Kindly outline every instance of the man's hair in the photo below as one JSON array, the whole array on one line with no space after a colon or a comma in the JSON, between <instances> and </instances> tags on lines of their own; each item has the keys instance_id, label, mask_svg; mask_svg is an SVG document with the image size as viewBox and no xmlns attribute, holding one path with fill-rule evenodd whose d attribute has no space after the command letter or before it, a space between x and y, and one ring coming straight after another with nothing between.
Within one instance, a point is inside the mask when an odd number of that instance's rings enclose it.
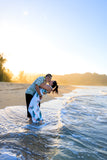
<instances>
[{"instance_id":1,"label":"man's hair","mask_svg":"<svg viewBox=\"0 0 107 160\"><path fill-rule=\"evenodd\" d=\"M52 78L52 75L51 74L47 74L46 77L48 77Z\"/></svg>"}]
</instances>

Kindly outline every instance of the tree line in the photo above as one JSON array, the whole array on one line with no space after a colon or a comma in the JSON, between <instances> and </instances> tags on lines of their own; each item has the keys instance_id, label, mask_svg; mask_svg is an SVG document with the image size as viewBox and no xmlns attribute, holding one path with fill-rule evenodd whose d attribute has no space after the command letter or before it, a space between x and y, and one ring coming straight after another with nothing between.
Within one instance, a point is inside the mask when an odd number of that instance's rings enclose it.
<instances>
[{"instance_id":1,"label":"tree line","mask_svg":"<svg viewBox=\"0 0 107 160\"><path fill-rule=\"evenodd\" d=\"M107 75L103 74L101 75L96 73L92 73L86 72L88 73L81 74L77 73L73 74L61 75L53 75L53 79L57 81L61 85L100 85L107 86ZM3 54L0 54L0 81L9 82L14 82L27 83L31 83L39 76L46 76L42 74L29 74L23 72L25 71L20 71L18 76L15 77L10 70L5 68L4 65L6 61L6 58L4 58Z\"/></svg>"},{"instance_id":2,"label":"tree line","mask_svg":"<svg viewBox=\"0 0 107 160\"><path fill-rule=\"evenodd\" d=\"M9 82L11 81L13 75L11 71L10 70L5 68L4 65L7 60L6 61L6 57L5 59L3 54L0 54L0 81Z\"/></svg>"},{"instance_id":3,"label":"tree line","mask_svg":"<svg viewBox=\"0 0 107 160\"><path fill-rule=\"evenodd\" d=\"M6 63L7 59L5 57L4 59L4 55L2 52L0 55L0 81L3 82L16 82L20 83L18 82L23 83L31 83L33 81L39 76L44 75L42 74L39 75L35 74L29 74L23 72L25 71L20 71L18 75L19 76L14 76L12 72L8 69L5 68L4 65ZM15 67L14 65L13 67Z\"/></svg>"}]
</instances>

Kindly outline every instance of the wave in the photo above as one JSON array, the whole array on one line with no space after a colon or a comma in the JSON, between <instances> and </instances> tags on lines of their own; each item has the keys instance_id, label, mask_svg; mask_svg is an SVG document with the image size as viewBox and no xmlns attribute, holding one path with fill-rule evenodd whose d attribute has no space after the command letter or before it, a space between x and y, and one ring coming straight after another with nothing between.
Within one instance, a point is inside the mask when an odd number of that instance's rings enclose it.
<instances>
[{"instance_id":1,"label":"wave","mask_svg":"<svg viewBox=\"0 0 107 160\"><path fill-rule=\"evenodd\" d=\"M107 155L107 138L106 134L107 128L107 105L106 96L101 94L100 91L105 91L105 89L97 87L88 88L88 90L85 86L85 89L75 90L68 94L64 94L64 96L55 99L41 104L41 110L43 117L44 121L43 125L30 123L26 115L26 106L9 106L4 109L0 110L0 154L0 159L6 159L7 157L11 160L18 159L18 160L25 159L29 159L33 160L38 159L55 159L53 160L60 159L75 159L77 160L82 159L86 159L105 160Z\"/></svg>"}]
</instances>

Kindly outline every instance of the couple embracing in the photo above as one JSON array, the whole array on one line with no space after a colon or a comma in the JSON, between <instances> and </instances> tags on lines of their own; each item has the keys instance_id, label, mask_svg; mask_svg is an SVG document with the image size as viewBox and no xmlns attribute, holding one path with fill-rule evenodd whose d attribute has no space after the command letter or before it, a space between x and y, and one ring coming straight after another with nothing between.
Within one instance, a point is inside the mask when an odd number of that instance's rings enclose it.
<instances>
[{"instance_id":1,"label":"couple embracing","mask_svg":"<svg viewBox=\"0 0 107 160\"><path fill-rule=\"evenodd\" d=\"M40 102L42 98L43 95L52 92L50 91L57 93L58 93L58 86L56 81L52 81L51 78L52 80L52 76L51 74L47 74L44 78L43 76L37 78L27 89L25 93L26 100L27 110L27 117L29 117L32 121L32 122L36 123L40 122L41 124L43 120L42 115L40 109Z\"/></svg>"}]
</instances>

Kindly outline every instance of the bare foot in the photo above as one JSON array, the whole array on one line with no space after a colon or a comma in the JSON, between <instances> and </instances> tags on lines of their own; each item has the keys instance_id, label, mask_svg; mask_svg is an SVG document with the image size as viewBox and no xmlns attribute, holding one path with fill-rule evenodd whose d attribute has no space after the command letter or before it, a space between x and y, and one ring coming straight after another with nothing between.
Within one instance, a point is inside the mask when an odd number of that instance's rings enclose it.
<instances>
[{"instance_id":1,"label":"bare foot","mask_svg":"<svg viewBox=\"0 0 107 160\"><path fill-rule=\"evenodd\" d=\"M29 118L29 123L32 123L32 118Z\"/></svg>"},{"instance_id":2,"label":"bare foot","mask_svg":"<svg viewBox=\"0 0 107 160\"><path fill-rule=\"evenodd\" d=\"M42 124L43 121L41 119L39 123Z\"/></svg>"}]
</instances>

